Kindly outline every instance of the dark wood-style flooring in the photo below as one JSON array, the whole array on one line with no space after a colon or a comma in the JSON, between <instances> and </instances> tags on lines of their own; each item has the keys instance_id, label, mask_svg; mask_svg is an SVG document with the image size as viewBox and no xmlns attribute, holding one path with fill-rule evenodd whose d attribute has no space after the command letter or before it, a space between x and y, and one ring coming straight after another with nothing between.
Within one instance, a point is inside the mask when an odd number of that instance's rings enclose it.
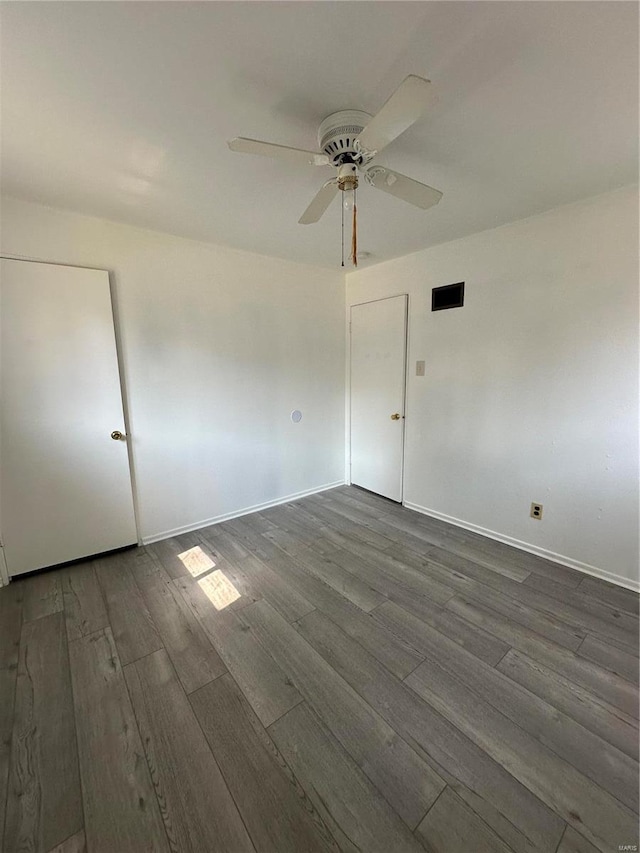
<instances>
[{"instance_id":1,"label":"dark wood-style flooring","mask_svg":"<svg viewBox=\"0 0 640 853\"><path fill-rule=\"evenodd\" d=\"M314 851L472 853L610 853L638 843L638 595L419 514L355 488L341 488L131 551L18 580L0 591L0 828L6 852L113 853L161 851L310 853Z\"/></svg>"}]
</instances>

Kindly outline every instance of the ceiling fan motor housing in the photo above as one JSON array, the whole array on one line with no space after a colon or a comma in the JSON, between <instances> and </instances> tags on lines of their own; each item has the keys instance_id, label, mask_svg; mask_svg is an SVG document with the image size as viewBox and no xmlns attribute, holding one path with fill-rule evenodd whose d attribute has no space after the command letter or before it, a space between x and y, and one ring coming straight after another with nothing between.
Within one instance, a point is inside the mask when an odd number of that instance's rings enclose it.
<instances>
[{"instance_id":1,"label":"ceiling fan motor housing","mask_svg":"<svg viewBox=\"0 0 640 853\"><path fill-rule=\"evenodd\" d=\"M340 166L346 163L354 163L359 166L363 165L366 161L366 154L355 146L355 140L370 121L372 117L363 111L353 110L344 110L329 115L320 125L318 132L318 140L321 151L327 155L334 166Z\"/></svg>"}]
</instances>

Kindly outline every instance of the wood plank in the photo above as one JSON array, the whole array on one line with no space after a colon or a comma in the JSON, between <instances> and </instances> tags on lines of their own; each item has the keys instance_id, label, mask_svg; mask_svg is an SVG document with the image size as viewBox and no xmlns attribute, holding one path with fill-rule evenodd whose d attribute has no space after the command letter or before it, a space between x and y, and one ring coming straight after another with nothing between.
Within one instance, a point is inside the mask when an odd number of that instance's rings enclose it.
<instances>
[{"instance_id":1,"label":"wood plank","mask_svg":"<svg viewBox=\"0 0 640 853\"><path fill-rule=\"evenodd\" d=\"M83 825L81 794L64 615L57 612L25 623L22 629L15 709L4 843L7 851L30 850L48 850L78 831Z\"/></svg>"},{"instance_id":2,"label":"wood plank","mask_svg":"<svg viewBox=\"0 0 640 853\"><path fill-rule=\"evenodd\" d=\"M532 574L550 578L556 582L570 588L576 588L583 577L582 573L561 564L550 561L531 553L485 537L478 536L475 540L464 545L450 545L451 549L463 556L467 556L495 571L501 571L507 576L512 576L503 570L508 569L517 572L520 576L513 579L523 581Z\"/></svg>"},{"instance_id":3,"label":"wood plank","mask_svg":"<svg viewBox=\"0 0 640 853\"><path fill-rule=\"evenodd\" d=\"M330 539L335 534L340 544L343 542L342 537L353 538L367 543L379 549L383 550L389 546L389 539L379 532L364 524L350 520L341 509L334 511L326 500L318 499L318 495L311 495L306 500L304 511L326 528L324 535Z\"/></svg>"},{"instance_id":4,"label":"wood plank","mask_svg":"<svg viewBox=\"0 0 640 853\"><path fill-rule=\"evenodd\" d=\"M215 560L215 566L200 572L187 570L180 577L192 577L202 582L202 586L210 592L217 589L220 596L224 597L226 609L235 610L261 598L261 594L254 590L247 575L239 569L240 559L235 557L231 560L222 555L221 551L215 548L201 536L202 546L199 558L194 565L190 563L192 568L201 568L208 565L207 558L212 564ZM251 555L242 548L243 554ZM203 554L204 561L200 561ZM171 580L167 573L167 580Z\"/></svg>"},{"instance_id":5,"label":"wood plank","mask_svg":"<svg viewBox=\"0 0 640 853\"><path fill-rule=\"evenodd\" d=\"M63 610L63 600L60 571L50 570L40 572L29 577L14 581L24 585L24 603L23 618L25 622L37 619Z\"/></svg>"},{"instance_id":6,"label":"wood plank","mask_svg":"<svg viewBox=\"0 0 640 853\"><path fill-rule=\"evenodd\" d=\"M355 692L289 624L266 602L262 601L243 609L239 617L251 627L269 653L278 663L334 735L408 825L413 829L444 787L444 783L428 764L418 757L378 714L373 711Z\"/></svg>"},{"instance_id":7,"label":"wood plank","mask_svg":"<svg viewBox=\"0 0 640 853\"><path fill-rule=\"evenodd\" d=\"M319 526L311 522L300 513L292 510L290 506L280 505L268 509L256 514L261 520L265 520L273 526L262 531L265 536L272 530L277 529L285 531L293 536L301 545L306 546L313 542L319 535Z\"/></svg>"},{"instance_id":8,"label":"wood plank","mask_svg":"<svg viewBox=\"0 0 640 853\"><path fill-rule=\"evenodd\" d=\"M158 559L149 551L148 547L144 546L140 547L134 546L108 556L116 557L127 567L134 577L145 575L147 573L156 573L160 571L164 571Z\"/></svg>"},{"instance_id":9,"label":"wood plank","mask_svg":"<svg viewBox=\"0 0 640 853\"><path fill-rule=\"evenodd\" d=\"M393 601L381 605L371 614L375 621L403 639L419 652L424 655L424 646L420 631L412 630L411 623L398 624L391 616L399 610L404 613L411 613L418 625L428 625L469 651L478 658L493 666L498 663L511 647L507 644L445 609L420 600L404 600L402 609Z\"/></svg>"},{"instance_id":10,"label":"wood plank","mask_svg":"<svg viewBox=\"0 0 640 853\"><path fill-rule=\"evenodd\" d=\"M457 596L445 605L460 616L493 634L515 648L550 668L628 714L638 718L638 698L637 693L631 684L597 665L580 657L569 650L560 647L526 628L506 620L498 614L486 607Z\"/></svg>"},{"instance_id":11,"label":"wood plank","mask_svg":"<svg viewBox=\"0 0 640 853\"><path fill-rule=\"evenodd\" d=\"M350 502L364 509L369 508L376 513L378 518L388 515L394 515L405 516L409 511L401 503L366 490L359 486L343 485L327 491L317 496L331 502L345 498ZM417 518L423 518L416 513Z\"/></svg>"},{"instance_id":12,"label":"wood plank","mask_svg":"<svg viewBox=\"0 0 640 853\"><path fill-rule=\"evenodd\" d=\"M203 544L200 536L196 533L189 533L159 541L146 546L147 550L157 558L172 579L187 575L193 575L186 563L187 557L185 556L181 559L181 555L186 555L192 549L203 549ZM216 556L209 552L207 555L213 563L217 563Z\"/></svg>"},{"instance_id":13,"label":"wood plank","mask_svg":"<svg viewBox=\"0 0 640 853\"><path fill-rule=\"evenodd\" d=\"M96 560L96 572L105 600L111 628L118 651L120 662L124 665L161 648L162 642L136 583L127 565L117 556Z\"/></svg>"},{"instance_id":14,"label":"wood plank","mask_svg":"<svg viewBox=\"0 0 640 853\"><path fill-rule=\"evenodd\" d=\"M321 496L328 497L332 497L340 494L346 496L359 503L363 503L379 511L381 515L388 513L391 508L396 509L401 509L401 504L357 486L344 484L322 493Z\"/></svg>"},{"instance_id":15,"label":"wood plank","mask_svg":"<svg viewBox=\"0 0 640 853\"><path fill-rule=\"evenodd\" d=\"M430 555L423 557L406 548L401 548L398 558L430 578L478 602L484 602L513 621L531 628L562 646L576 650L586 635L586 631L563 623L557 616L536 610L526 605L513 595L521 586L516 583L509 583L508 594L504 594L494 587L488 587L479 580L469 577L457 570L433 562ZM464 635L464 626L469 624L464 622L459 627ZM481 571L488 572L482 567L476 567Z\"/></svg>"},{"instance_id":16,"label":"wood plank","mask_svg":"<svg viewBox=\"0 0 640 853\"><path fill-rule=\"evenodd\" d=\"M634 760L638 759L638 721L613 706L608 704L585 689L519 651L511 649L496 668L510 677L513 681L520 684L572 718Z\"/></svg>"},{"instance_id":17,"label":"wood plank","mask_svg":"<svg viewBox=\"0 0 640 853\"><path fill-rule=\"evenodd\" d=\"M295 708L271 726L268 732L309 795L321 815L335 836L343 853L391 853L417 853L424 850L376 788L338 742L322 724L305 703Z\"/></svg>"},{"instance_id":18,"label":"wood plank","mask_svg":"<svg viewBox=\"0 0 640 853\"><path fill-rule=\"evenodd\" d=\"M425 544L445 548L452 548L456 545L469 542L470 532L460 528L456 528L437 519L400 507L390 509L386 515L382 516L381 522L386 524L393 525L396 529L421 540L423 544L420 551L424 550ZM414 531L412 535L409 531Z\"/></svg>"},{"instance_id":19,"label":"wood plank","mask_svg":"<svg viewBox=\"0 0 640 853\"><path fill-rule=\"evenodd\" d=\"M49 853L86 853L86 840L84 831L83 829L49 851Z\"/></svg>"},{"instance_id":20,"label":"wood plank","mask_svg":"<svg viewBox=\"0 0 640 853\"><path fill-rule=\"evenodd\" d=\"M338 846L301 786L253 712L231 676L226 675L192 694L190 700L199 722L257 850L272 853L283 851L303 851L310 853L317 851L339 851Z\"/></svg>"},{"instance_id":21,"label":"wood plank","mask_svg":"<svg viewBox=\"0 0 640 853\"><path fill-rule=\"evenodd\" d=\"M638 629L637 622L633 620L629 614L618 613L617 617L613 610L605 605L588 598L567 587L536 575L532 575L523 583L517 583L507 578L502 577L473 561L441 549L432 549L429 556L432 561L472 578L501 593L521 602L536 611L556 617L566 625L615 639L627 644L633 644ZM594 604L598 612L592 612Z\"/></svg>"},{"instance_id":22,"label":"wood plank","mask_svg":"<svg viewBox=\"0 0 640 853\"><path fill-rule=\"evenodd\" d=\"M235 612L216 609L195 579L183 577L173 582L210 639L229 671L239 684L254 711L264 726L268 726L302 700L302 696L285 673L263 647L245 623L240 622Z\"/></svg>"},{"instance_id":23,"label":"wood plank","mask_svg":"<svg viewBox=\"0 0 640 853\"><path fill-rule=\"evenodd\" d=\"M260 514L256 513L231 520L226 523L234 536L240 540L245 551L249 554L256 556L260 559L265 560L267 552L276 546L286 550L291 543L294 553L299 550L297 540L285 531L281 531L273 524L262 518ZM284 537L276 537L277 541L265 537L268 532L282 533Z\"/></svg>"},{"instance_id":24,"label":"wood plank","mask_svg":"<svg viewBox=\"0 0 640 853\"><path fill-rule=\"evenodd\" d=\"M11 736L13 727L15 700L23 606L24 584L14 582L0 589L0 841L4 833L6 801L11 749Z\"/></svg>"},{"instance_id":25,"label":"wood plank","mask_svg":"<svg viewBox=\"0 0 640 853\"><path fill-rule=\"evenodd\" d=\"M252 553L264 560L265 552L265 547L270 545L262 534L269 530L275 530L275 526L261 517L259 513L250 514L230 519L223 524L230 541L240 542L244 553L233 556L232 562L244 559ZM221 525L214 525L214 527L206 529L214 531L214 538ZM230 547L228 541L226 546Z\"/></svg>"},{"instance_id":26,"label":"wood plank","mask_svg":"<svg viewBox=\"0 0 640 853\"><path fill-rule=\"evenodd\" d=\"M308 536L301 540L298 536L278 527L272 529L264 532L261 536L281 548L288 553L294 556L300 551L306 548L312 541Z\"/></svg>"},{"instance_id":27,"label":"wood plank","mask_svg":"<svg viewBox=\"0 0 640 853\"><path fill-rule=\"evenodd\" d=\"M368 612L386 600L385 596L372 585L354 574L345 568L345 562L350 560L349 554L339 551L334 551L331 555L321 556L314 554L309 548L299 551L297 558L305 568L334 589L364 612Z\"/></svg>"},{"instance_id":28,"label":"wood plank","mask_svg":"<svg viewBox=\"0 0 640 853\"><path fill-rule=\"evenodd\" d=\"M449 673L434 661L427 660L405 679L413 689L504 767L509 772L572 826L577 829L594 844L604 850L615 847L621 838L634 835L637 820L632 811L514 723L487 701L480 693Z\"/></svg>"},{"instance_id":29,"label":"wood plank","mask_svg":"<svg viewBox=\"0 0 640 853\"><path fill-rule=\"evenodd\" d=\"M389 508L389 521L399 529L410 531L428 541L449 549L454 553L469 557L477 562L518 581L523 581L532 572L552 578L557 582L574 589L579 584L583 576L575 570L506 544L480 535L432 517L401 507ZM335 501L352 501L353 495L346 496L337 490L333 490L327 494Z\"/></svg>"},{"instance_id":30,"label":"wood plank","mask_svg":"<svg viewBox=\"0 0 640 853\"><path fill-rule=\"evenodd\" d=\"M407 686L388 674L371 656L351 642L334 626L322 621L319 613L313 613L306 617L299 627L333 667L403 738L422 757L435 768L438 773L481 818L515 851L554 853L564 827L563 821L544 805L526 788Z\"/></svg>"},{"instance_id":31,"label":"wood plank","mask_svg":"<svg viewBox=\"0 0 640 853\"><path fill-rule=\"evenodd\" d=\"M238 570L235 564L225 563L224 569L214 571L195 580L206 594L216 610L234 611L240 609L248 604L260 599L259 595L253 591L246 575Z\"/></svg>"},{"instance_id":32,"label":"wood plank","mask_svg":"<svg viewBox=\"0 0 640 853\"><path fill-rule=\"evenodd\" d=\"M358 510L362 516L368 518L370 523L375 527L375 522L388 511L386 507L382 509L361 501L356 500L351 493L338 487L318 494L329 505L335 504ZM305 504L305 498L300 503ZM346 488L351 490L351 486Z\"/></svg>"},{"instance_id":33,"label":"wood plank","mask_svg":"<svg viewBox=\"0 0 640 853\"><path fill-rule=\"evenodd\" d=\"M403 611L395 605L389 603L387 610L389 621L396 626L398 631L407 631L418 637L426 659L435 662L438 666L455 673L457 678L469 690L491 705L554 752L633 810L638 808L638 765L625 754L605 745L598 736L521 686L511 681L505 674L483 663L439 633Z\"/></svg>"},{"instance_id":34,"label":"wood plank","mask_svg":"<svg viewBox=\"0 0 640 853\"><path fill-rule=\"evenodd\" d=\"M550 579L532 575L526 581L521 592L524 600L541 609L556 613L567 622L583 627L588 631L627 645L632 652L637 649L639 625L636 615L616 608L592 596L583 594L578 590L568 589Z\"/></svg>"},{"instance_id":35,"label":"wood plank","mask_svg":"<svg viewBox=\"0 0 640 853\"><path fill-rule=\"evenodd\" d=\"M466 551L464 543L459 538L453 538L450 533L428 527L422 520L422 516L414 519L408 510L407 514L394 513L383 517L381 521L423 542L421 553L427 552L436 547L451 549L459 547ZM529 573L504 565L491 568L494 573L520 581L527 577Z\"/></svg>"},{"instance_id":36,"label":"wood plank","mask_svg":"<svg viewBox=\"0 0 640 853\"><path fill-rule=\"evenodd\" d=\"M639 663L638 656L630 654L608 643L602 639L588 634L577 651L579 655L598 664L619 676L637 685L639 681Z\"/></svg>"},{"instance_id":37,"label":"wood plank","mask_svg":"<svg viewBox=\"0 0 640 853\"><path fill-rule=\"evenodd\" d=\"M238 564L239 570L246 576L254 594L266 600L288 621L295 621L313 610L314 606L299 592L283 581L278 574L256 556L252 554L247 557Z\"/></svg>"},{"instance_id":38,"label":"wood plank","mask_svg":"<svg viewBox=\"0 0 640 853\"><path fill-rule=\"evenodd\" d=\"M109 625L107 613L101 589L98 582L93 561L88 563L69 567L61 572L62 588L67 635L70 642Z\"/></svg>"},{"instance_id":39,"label":"wood plank","mask_svg":"<svg viewBox=\"0 0 640 853\"><path fill-rule=\"evenodd\" d=\"M415 668L423 658L417 651L338 593L283 552L270 554L269 565L285 579L288 584L302 593L315 607L323 612L337 624L350 636L366 648L379 661L398 677L402 678Z\"/></svg>"},{"instance_id":40,"label":"wood plank","mask_svg":"<svg viewBox=\"0 0 640 853\"><path fill-rule=\"evenodd\" d=\"M572 828L568 826L563 837L557 853L598 853L598 849Z\"/></svg>"},{"instance_id":41,"label":"wood plank","mask_svg":"<svg viewBox=\"0 0 640 853\"><path fill-rule=\"evenodd\" d=\"M593 597L602 601L608 605L618 610L623 610L633 614L638 615L640 610L640 595L636 592L605 581L598 578L587 576L583 576L577 591Z\"/></svg>"},{"instance_id":42,"label":"wood plank","mask_svg":"<svg viewBox=\"0 0 640 853\"><path fill-rule=\"evenodd\" d=\"M523 587L522 583L500 574L468 557L453 552L444 547L434 547L428 554L428 561L430 566L434 564L469 579L505 594L512 593L513 597L517 597L518 591Z\"/></svg>"},{"instance_id":43,"label":"wood plank","mask_svg":"<svg viewBox=\"0 0 640 853\"><path fill-rule=\"evenodd\" d=\"M435 534L429 533L428 539L418 537L406 530L395 527L389 522L393 520L387 516L382 516L384 517L377 522L374 528L394 543L392 546L386 549L390 554L395 555L397 549L408 548L414 553L422 556L426 556L436 547L446 547L449 542L449 537Z\"/></svg>"},{"instance_id":44,"label":"wood plank","mask_svg":"<svg viewBox=\"0 0 640 853\"><path fill-rule=\"evenodd\" d=\"M518 599L513 598L511 594L504 595L497 591L478 585L473 596L473 600L485 604L508 619L534 631L554 643L565 648L576 651L586 636L586 631L566 623L557 615L534 609Z\"/></svg>"},{"instance_id":45,"label":"wood plank","mask_svg":"<svg viewBox=\"0 0 640 853\"><path fill-rule=\"evenodd\" d=\"M91 853L139 853L143 851L168 851L169 847L144 755L143 749L111 630L107 628L72 642L69 647L72 679L87 842Z\"/></svg>"},{"instance_id":46,"label":"wood plank","mask_svg":"<svg viewBox=\"0 0 640 853\"><path fill-rule=\"evenodd\" d=\"M473 853L511 853L511 850L448 785L416 830L416 834L430 853L451 853L451 851L466 850L472 845Z\"/></svg>"},{"instance_id":47,"label":"wood plank","mask_svg":"<svg viewBox=\"0 0 640 853\"><path fill-rule=\"evenodd\" d=\"M531 575L525 583L526 589L533 589L550 597L563 602L569 603L578 609L607 621L614 625L621 626L628 631L632 631L637 622L636 614L626 609L618 607L584 590L581 585L574 589L569 589L549 578Z\"/></svg>"},{"instance_id":48,"label":"wood plank","mask_svg":"<svg viewBox=\"0 0 640 853\"><path fill-rule=\"evenodd\" d=\"M286 513L288 518L294 520L296 524L301 525L303 529L306 529L312 540L313 549L319 553L329 553L339 547L327 540L325 535L326 531L326 527L304 511L304 503L289 503L281 507L283 513Z\"/></svg>"},{"instance_id":49,"label":"wood plank","mask_svg":"<svg viewBox=\"0 0 640 853\"><path fill-rule=\"evenodd\" d=\"M388 541L380 541L372 543L368 533L363 533L363 539L377 546L381 550L387 550L397 538L399 532L398 529L390 526L385 528L381 527L382 521L379 517L379 512L367 506L344 497L332 493L324 498L320 505L320 510L328 510L343 519L349 522L358 529L365 529L372 532L374 536L382 536ZM308 509L309 504L306 500L303 504L305 511L313 511ZM324 516L331 527L331 516Z\"/></svg>"},{"instance_id":50,"label":"wood plank","mask_svg":"<svg viewBox=\"0 0 640 853\"><path fill-rule=\"evenodd\" d=\"M191 693L226 672L226 667L202 628L179 592L171 582L167 584L161 576L157 579L149 578L137 581L152 618L186 693Z\"/></svg>"},{"instance_id":51,"label":"wood plank","mask_svg":"<svg viewBox=\"0 0 640 853\"><path fill-rule=\"evenodd\" d=\"M123 559L123 563L128 567L133 577L136 581L146 581L150 579L167 583L171 583L171 578L157 557L145 547L137 550L138 552L132 560Z\"/></svg>"},{"instance_id":52,"label":"wood plank","mask_svg":"<svg viewBox=\"0 0 640 853\"><path fill-rule=\"evenodd\" d=\"M380 591L384 596L395 600L400 597L413 599L419 597L433 604L445 604L454 594L454 590L427 576L422 572L404 563L386 552L380 552L364 543L356 543L352 541L344 551L335 552L333 560L362 579L367 577L371 585Z\"/></svg>"},{"instance_id":53,"label":"wood plank","mask_svg":"<svg viewBox=\"0 0 640 853\"><path fill-rule=\"evenodd\" d=\"M235 519L230 521L209 526L198 531L198 535L201 541L208 545L225 560L234 563L247 557L252 552L243 541L243 537L237 532L236 525L242 522L242 519Z\"/></svg>"},{"instance_id":54,"label":"wood plank","mask_svg":"<svg viewBox=\"0 0 640 853\"><path fill-rule=\"evenodd\" d=\"M277 510L277 506L265 510L251 513L236 517L224 523L234 530L236 524L243 526L246 524L247 529L258 535L263 533L269 530L273 530L277 525L271 520L269 516L272 509Z\"/></svg>"},{"instance_id":55,"label":"wood plank","mask_svg":"<svg viewBox=\"0 0 640 853\"><path fill-rule=\"evenodd\" d=\"M161 812L170 846L173 850L198 852L212 850L255 851L239 813L165 650L160 650L124 668L124 673L138 724L150 774L157 797L162 806Z\"/></svg>"},{"instance_id":56,"label":"wood plank","mask_svg":"<svg viewBox=\"0 0 640 853\"><path fill-rule=\"evenodd\" d=\"M436 618L442 607L452 596L453 590L437 582L433 582L427 579L407 576L400 580L397 572L379 568L373 561L370 555L357 556L353 550L348 550L348 557L339 557L345 567L361 578L368 580L385 595L385 599L394 601L427 621ZM459 634L464 634L464 626L458 624ZM452 619L452 631L454 627Z\"/></svg>"}]
</instances>

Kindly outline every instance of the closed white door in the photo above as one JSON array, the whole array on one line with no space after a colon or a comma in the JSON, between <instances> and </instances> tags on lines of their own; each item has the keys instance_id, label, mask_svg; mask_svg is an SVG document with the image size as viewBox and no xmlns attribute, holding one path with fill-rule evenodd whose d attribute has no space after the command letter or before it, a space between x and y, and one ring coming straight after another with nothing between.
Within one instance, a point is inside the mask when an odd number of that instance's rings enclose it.
<instances>
[{"instance_id":1,"label":"closed white door","mask_svg":"<svg viewBox=\"0 0 640 853\"><path fill-rule=\"evenodd\" d=\"M0 269L0 406L0 530L10 576L134 544L137 540L126 439L111 438L112 431L125 432L108 272L24 261L2 259Z\"/></svg>"},{"instance_id":2,"label":"closed white door","mask_svg":"<svg viewBox=\"0 0 640 853\"><path fill-rule=\"evenodd\" d=\"M352 306L350 316L351 346L351 406L351 483L399 502L402 498L406 346L407 295L403 295Z\"/></svg>"}]
</instances>

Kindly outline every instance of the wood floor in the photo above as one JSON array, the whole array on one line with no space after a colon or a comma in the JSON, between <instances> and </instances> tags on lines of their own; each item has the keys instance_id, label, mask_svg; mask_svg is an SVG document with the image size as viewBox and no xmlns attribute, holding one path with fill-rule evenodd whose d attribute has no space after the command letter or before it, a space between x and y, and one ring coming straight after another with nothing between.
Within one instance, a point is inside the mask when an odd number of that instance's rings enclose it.
<instances>
[{"instance_id":1,"label":"wood floor","mask_svg":"<svg viewBox=\"0 0 640 853\"><path fill-rule=\"evenodd\" d=\"M141 851L271 851L275 853L432 851L436 853L608 853L638 845L638 595L416 513L355 488L344 487L132 551L16 581L0 592L0 829L6 851L137 853Z\"/></svg>"}]
</instances>

